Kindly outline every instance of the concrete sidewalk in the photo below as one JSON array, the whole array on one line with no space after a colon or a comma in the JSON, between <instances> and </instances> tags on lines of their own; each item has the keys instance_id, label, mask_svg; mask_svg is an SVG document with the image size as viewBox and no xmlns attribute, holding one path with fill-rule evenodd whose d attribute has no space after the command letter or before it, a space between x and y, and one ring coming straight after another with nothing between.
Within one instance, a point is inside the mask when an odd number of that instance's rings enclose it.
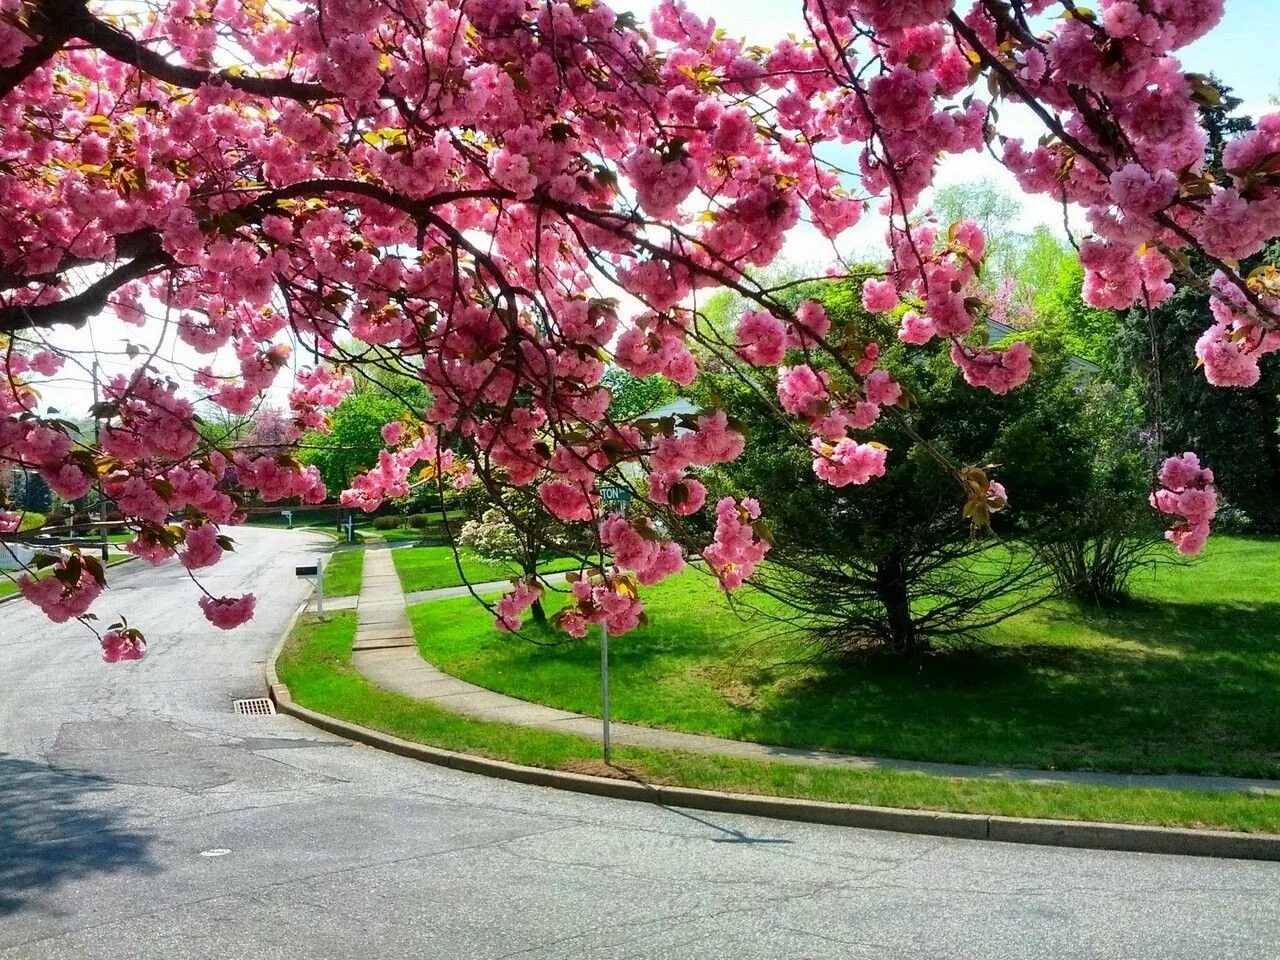
<instances>
[{"instance_id":1,"label":"concrete sidewalk","mask_svg":"<svg viewBox=\"0 0 1280 960\"><path fill-rule=\"evenodd\" d=\"M361 589L357 605L357 630L353 648L356 652L401 650L417 659L415 638L406 611L404 595L393 562L390 549L365 550Z\"/></svg>"},{"instance_id":2,"label":"concrete sidewalk","mask_svg":"<svg viewBox=\"0 0 1280 960\"><path fill-rule=\"evenodd\" d=\"M404 607L405 599L388 550L366 551L364 578L358 606L358 626L353 655L353 666L377 686L469 717L602 740L602 719L537 704L500 694L448 675L420 656ZM614 722L610 733L615 744L728 756L734 758L866 770L888 770L954 777L1016 781L1039 785L1049 784L1174 789L1280 796L1280 781L1214 776L1121 774L962 765L867 757L817 750L807 750L741 741ZM483 596L509 588L509 580L490 583L417 592L406 598L415 604L467 595L471 591Z\"/></svg>"}]
</instances>

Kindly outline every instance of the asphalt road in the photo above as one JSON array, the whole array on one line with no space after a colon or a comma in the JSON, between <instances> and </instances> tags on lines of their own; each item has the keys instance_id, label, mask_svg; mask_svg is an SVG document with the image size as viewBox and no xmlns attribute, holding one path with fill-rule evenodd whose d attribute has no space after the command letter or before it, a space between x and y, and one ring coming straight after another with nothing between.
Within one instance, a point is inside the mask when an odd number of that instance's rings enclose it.
<instances>
[{"instance_id":1,"label":"asphalt road","mask_svg":"<svg viewBox=\"0 0 1280 960\"><path fill-rule=\"evenodd\" d=\"M140 664L105 666L80 628L50 625L23 602L0 606L0 958L248 958L270 953L289 958L664 958L893 958L1268 958L1280 957L1280 865L978 843L703 814L559 793L452 772L347 744L286 717L252 718L232 714L231 699L262 694L261 664L304 592L292 572L322 545L312 534L248 530L237 533L243 548L206 579L214 593L254 589L260 598L258 619L237 632L209 628L195 607L193 588L177 571L129 565L94 610L105 616L122 611L152 636L152 655Z\"/></svg>"}]
</instances>

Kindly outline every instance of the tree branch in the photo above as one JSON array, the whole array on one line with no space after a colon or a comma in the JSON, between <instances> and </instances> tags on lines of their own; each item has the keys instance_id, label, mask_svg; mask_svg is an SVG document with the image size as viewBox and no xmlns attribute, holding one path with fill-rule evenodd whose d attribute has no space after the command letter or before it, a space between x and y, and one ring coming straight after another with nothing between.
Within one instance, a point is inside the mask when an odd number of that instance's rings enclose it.
<instances>
[{"instance_id":1,"label":"tree branch","mask_svg":"<svg viewBox=\"0 0 1280 960\"><path fill-rule=\"evenodd\" d=\"M45 24L39 40L24 51L18 62L9 67L0 69L0 99L4 98L33 72L60 50L70 35L65 24L60 24L55 20L50 24Z\"/></svg>"},{"instance_id":2,"label":"tree branch","mask_svg":"<svg viewBox=\"0 0 1280 960\"><path fill-rule=\"evenodd\" d=\"M105 309L110 295L121 286L145 276L158 268L174 264L172 257L162 249L158 235L152 246L96 281L80 293L52 303L32 305L16 305L0 308L0 333L64 324L78 328L84 326L91 316Z\"/></svg>"},{"instance_id":3,"label":"tree branch","mask_svg":"<svg viewBox=\"0 0 1280 960\"><path fill-rule=\"evenodd\" d=\"M62 24L72 37L84 40L116 60L128 64L157 79L175 86L194 89L216 81L246 93L268 97L281 97L299 101L335 100L338 95L317 83L303 82L290 79L231 74L227 71L209 71L172 63L128 34L102 21L89 12L83 0L47 0L42 4L51 23Z\"/></svg>"}]
</instances>

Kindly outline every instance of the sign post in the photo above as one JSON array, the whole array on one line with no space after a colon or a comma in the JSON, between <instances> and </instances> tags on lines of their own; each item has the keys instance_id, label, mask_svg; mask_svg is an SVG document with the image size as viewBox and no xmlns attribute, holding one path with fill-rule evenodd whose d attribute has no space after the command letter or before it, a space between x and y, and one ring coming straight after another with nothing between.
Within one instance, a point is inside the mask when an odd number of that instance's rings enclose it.
<instances>
[{"instance_id":1,"label":"sign post","mask_svg":"<svg viewBox=\"0 0 1280 960\"><path fill-rule=\"evenodd\" d=\"M283 510L281 512L287 522L287 528L292 529L293 510Z\"/></svg>"},{"instance_id":2,"label":"sign post","mask_svg":"<svg viewBox=\"0 0 1280 960\"><path fill-rule=\"evenodd\" d=\"M612 763L609 692L608 628L606 621L601 621L601 646L602 739L604 761L607 765ZM625 515L627 506L632 496L631 491L625 487L610 485L599 488L605 514Z\"/></svg>"},{"instance_id":3,"label":"sign post","mask_svg":"<svg viewBox=\"0 0 1280 960\"><path fill-rule=\"evenodd\" d=\"M347 541L350 545L353 541L354 513L349 513L347 519Z\"/></svg>"}]
</instances>

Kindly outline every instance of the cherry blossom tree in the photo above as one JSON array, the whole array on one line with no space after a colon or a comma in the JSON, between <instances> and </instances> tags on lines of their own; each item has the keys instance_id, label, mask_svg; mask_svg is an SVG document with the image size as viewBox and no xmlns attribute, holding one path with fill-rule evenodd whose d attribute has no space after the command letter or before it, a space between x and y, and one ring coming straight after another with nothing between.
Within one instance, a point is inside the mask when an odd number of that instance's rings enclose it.
<instances>
[{"instance_id":1,"label":"cherry blossom tree","mask_svg":"<svg viewBox=\"0 0 1280 960\"><path fill-rule=\"evenodd\" d=\"M1195 346L1210 382L1236 388L1257 381L1261 357L1279 348L1276 272L1242 276L1235 265L1280 232L1280 114L1269 115L1223 150L1224 178L1205 177L1197 106L1213 89L1181 68L1175 52L1213 27L1225 0L1100 0L1098 14L1062 0L793 0L809 34L761 49L726 35L679 1L663 0L646 24L597 0L174 0L159 5L83 0L0 0L0 319L5 375L0 384L0 460L39 475L68 500L100 485L136 532L127 549L146 560L204 568L219 558L246 499L321 501L323 483L288 447L351 389L351 370L387 362L416 371L433 398L409 430L392 424L378 464L340 496L366 510L423 482L525 487L561 519L590 525L610 562L575 583L565 625L631 628L643 614L639 589L683 568L682 551L646 521L600 520L599 480L632 484L674 518L704 508L697 470L738 456L744 437L714 409L686 423L609 420L606 364L688 385L698 371L691 344L761 366L784 365L776 405L812 435L815 473L834 485L874 482L884 455L857 432L884 415L910 426L908 399L876 364L878 344L851 342L812 301L793 309L752 271L773 262L802 221L834 241L870 213L882 218L890 258L864 291L868 310L904 310L900 339L945 350L975 387L1005 393L1029 377L1033 359L1025 343L994 351L975 332L991 308L979 280L986 240L976 223L936 223L921 211L941 156L990 149L1028 190L1081 208L1093 232L1080 243L1086 300L1099 307L1157 306L1191 249L1213 265L1214 324ZM137 326L150 345L119 344L135 366L101 384L98 439L89 443L40 406L40 385L66 367L88 365L79 339L110 318ZM277 450L223 449L202 439L193 418L201 400L243 415L255 407L300 354L288 400L292 437ZM714 504L716 537L701 553L727 589L740 584L768 552L751 499ZM1184 457L1163 469L1157 507L1178 520L1171 537L1186 552L1202 544L1215 506L1211 471ZM22 591L57 621L86 617L105 580L91 559L68 554L45 580L22 577ZM1007 504L1003 487L971 464L950 465L977 522ZM732 342L703 323L699 303L715 289L730 289L752 306ZM254 598L203 595L199 605L212 623L229 628L251 616ZM1028 114L1043 130L1038 142L1002 134L996 108ZM143 640L123 622L102 637L108 659L130 659ZM521 584L498 612L508 626L537 598L535 584ZM819 351L857 386L837 388L805 360ZM192 360L178 379L160 370L175 338ZM0 512L3 543L16 541L21 516Z\"/></svg>"}]
</instances>

